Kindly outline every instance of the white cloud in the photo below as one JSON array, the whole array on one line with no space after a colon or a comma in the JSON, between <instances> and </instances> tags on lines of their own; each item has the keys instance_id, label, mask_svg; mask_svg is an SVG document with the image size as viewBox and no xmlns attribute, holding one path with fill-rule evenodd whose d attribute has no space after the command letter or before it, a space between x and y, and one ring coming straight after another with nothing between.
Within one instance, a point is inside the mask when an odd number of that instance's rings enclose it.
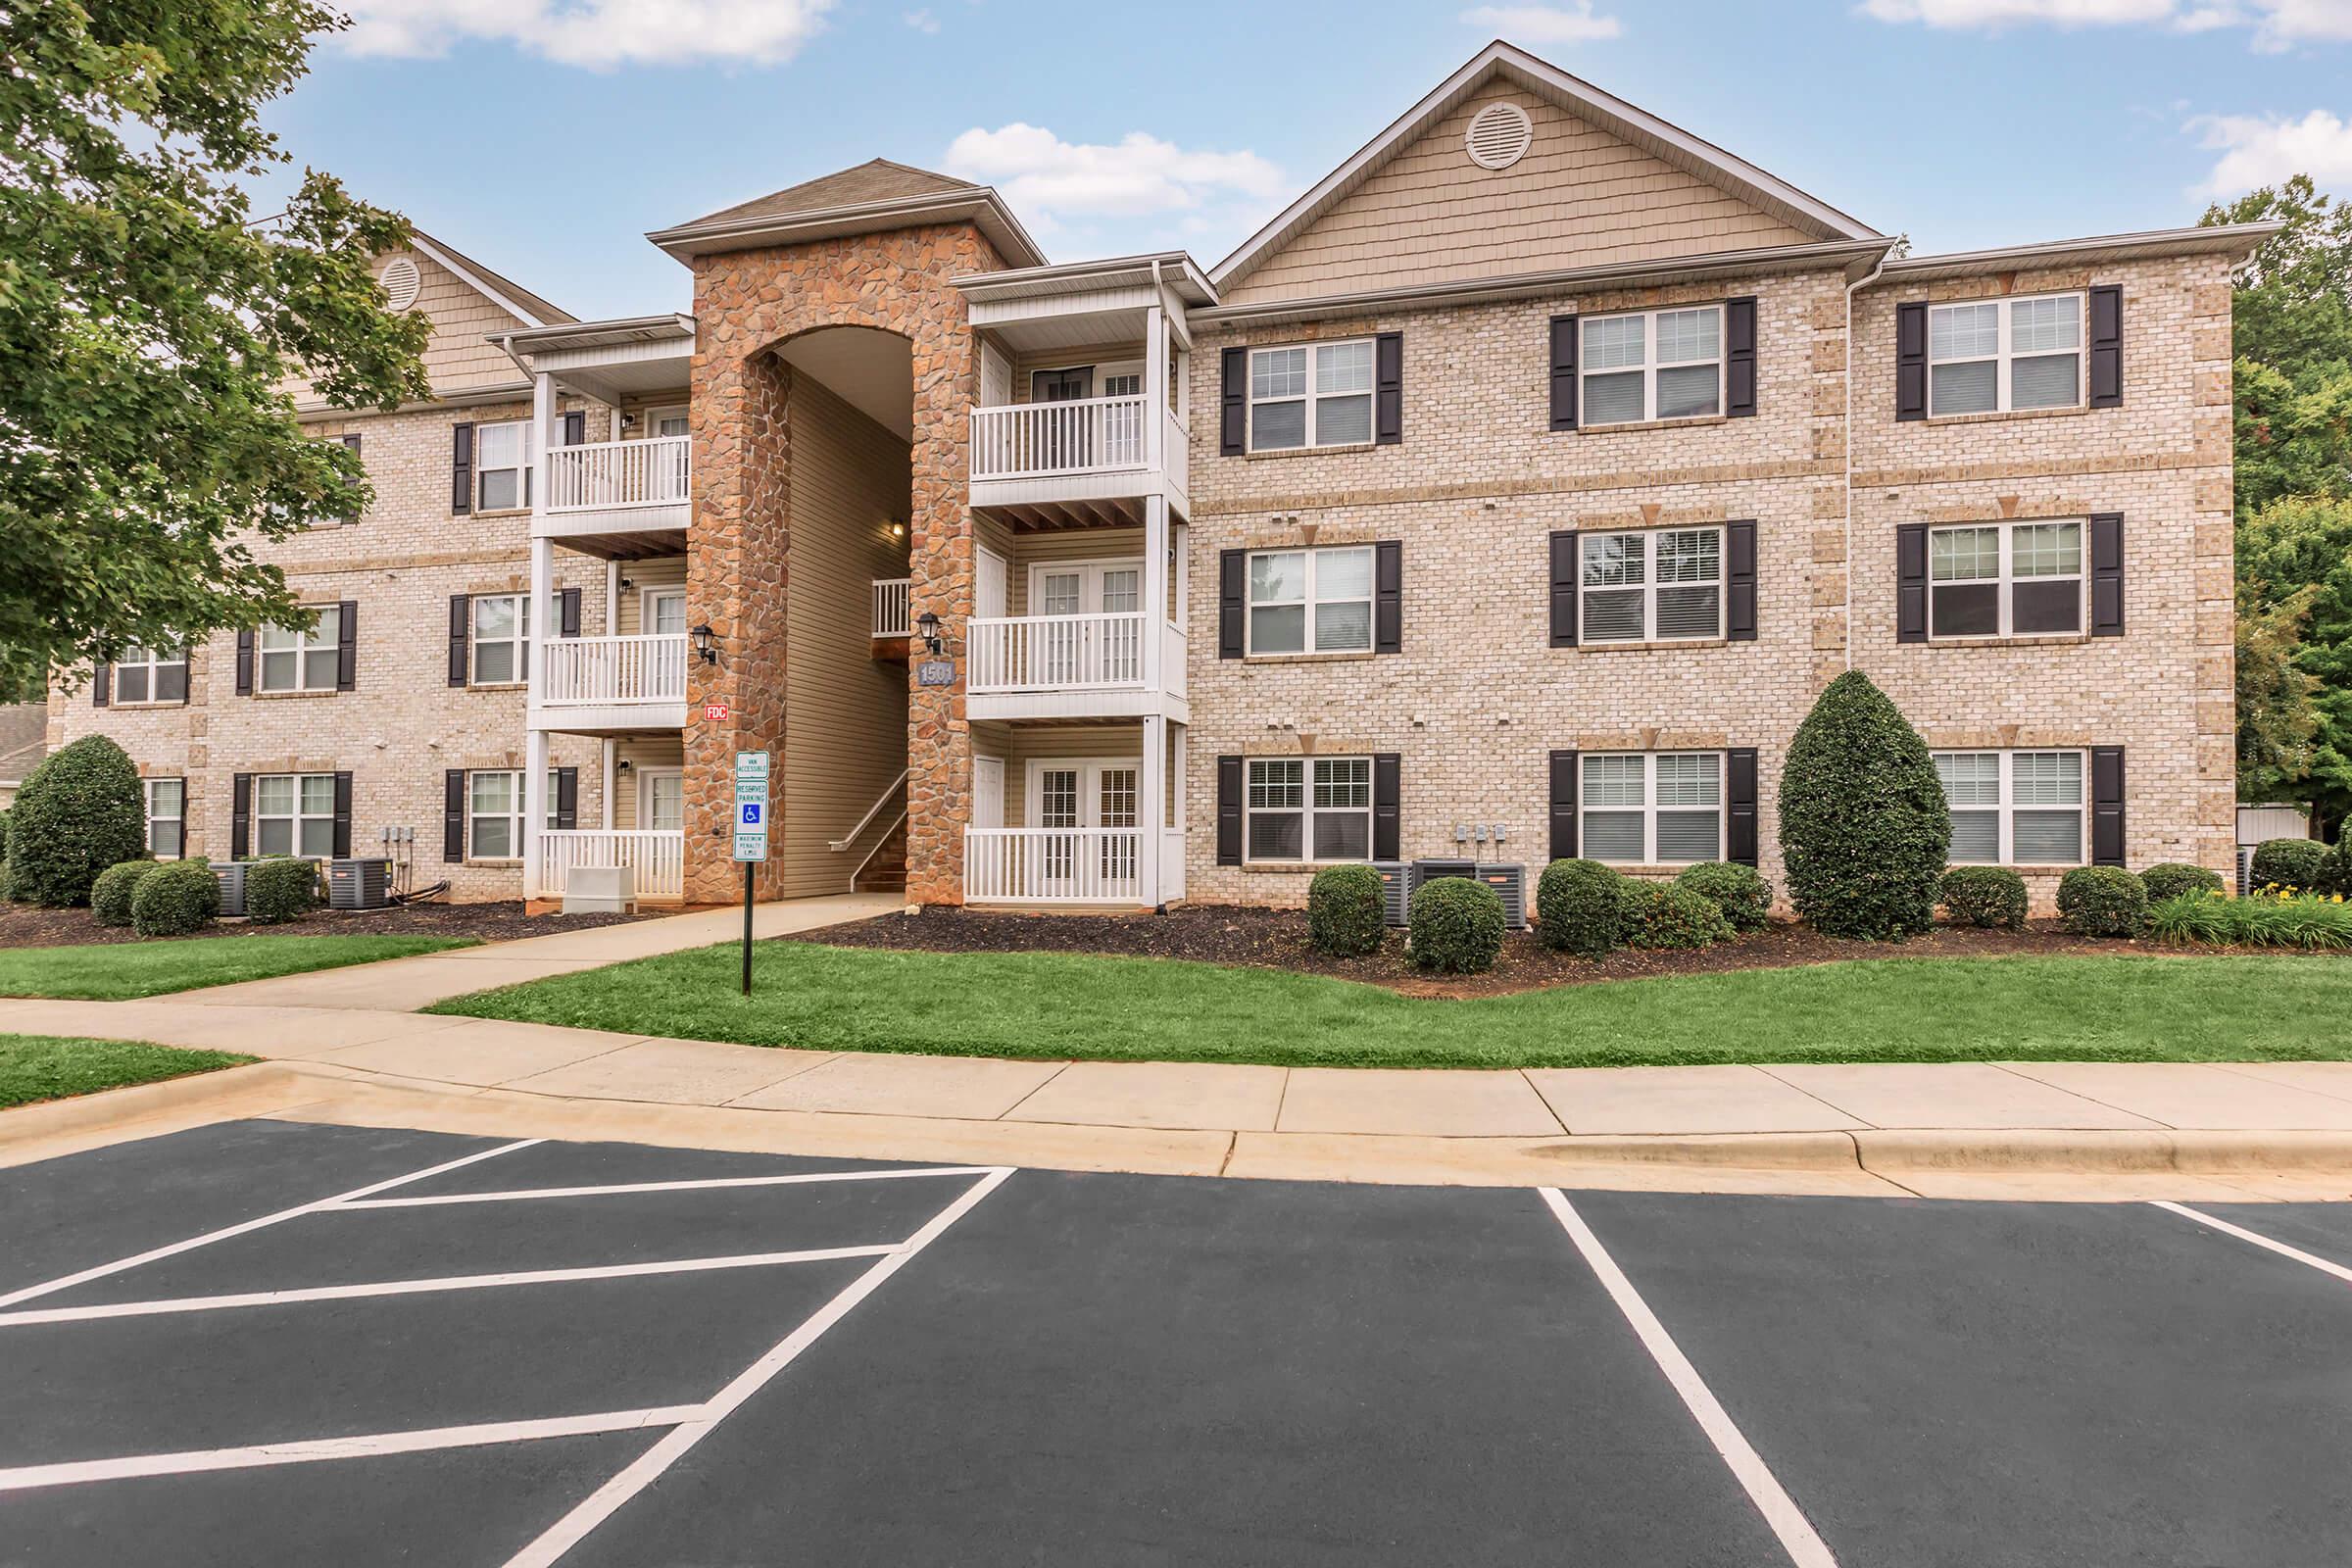
<instances>
[{"instance_id":1,"label":"white cloud","mask_svg":"<svg viewBox=\"0 0 2352 1568\"><path fill-rule=\"evenodd\" d=\"M903 18L905 25L927 34L936 34L940 29L940 23L938 19L928 8L907 12Z\"/></svg>"},{"instance_id":2,"label":"white cloud","mask_svg":"<svg viewBox=\"0 0 2352 1568\"><path fill-rule=\"evenodd\" d=\"M2201 135L2203 146L2222 152L2206 180L2191 193L2214 198L2231 197L2263 185L2273 185L2297 172L2309 173L2322 189L2352 184L2352 124L2326 110L2314 110L2297 120L2236 116L2206 116L2190 121L2186 128Z\"/></svg>"},{"instance_id":3,"label":"white cloud","mask_svg":"<svg viewBox=\"0 0 2352 1568\"><path fill-rule=\"evenodd\" d=\"M2069 26L2154 24L2181 33L2200 33L2228 27L2251 28L2254 47L2273 52L2303 43L2352 40L2352 0L1862 0L1861 12L1888 23L1916 23L1946 29L1991 29L2036 24Z\"/></svg>"},{"instance_id":4,"label":"white cloud","mask_svg":"<svg viewBox=\"0 0 2352 1568\"><path fill-rule=\"evenodd\" d=\"M946 169L959 175L1000 187L1017 210L1036 213L1047 220L1102 216L1126 217L1184 212L1234 200L1265 201L1283 191L1281 171L1251 151L1225 153L1184 149L1142 132L1132 132L1114 144L1071 144L1045 128L1014 122L994 130L973 127L955 138L946 155Z\"/></svg>"},{"instance_id":5,"label":"white cloud","mask_svg":"<svg viewBox=\"0 0 2352 1568\"><path fill-rule=\"evenodd\" d=\"M342 37L343 47L358 55L439 57L464 44L497 41L565 64L603 71L626 65L737 64L771 66L787 62L818 29L836 0L347 0L353 25Z\"/></svg>"},{"instance_id":6,"label":"white cloud","mask_svg":"<svg viewBox=\"0 0 2352 1568\"><path fill-rule=\"evenodd\" d=\"M1622 29L1616 17L1593 14L1593 0L1571 0L1566 6L1504 6L1483 5L1461 12L1460 21L1516 42L1553 43L1580 42L1617 37Z\"/></svg>"}]
</instances>

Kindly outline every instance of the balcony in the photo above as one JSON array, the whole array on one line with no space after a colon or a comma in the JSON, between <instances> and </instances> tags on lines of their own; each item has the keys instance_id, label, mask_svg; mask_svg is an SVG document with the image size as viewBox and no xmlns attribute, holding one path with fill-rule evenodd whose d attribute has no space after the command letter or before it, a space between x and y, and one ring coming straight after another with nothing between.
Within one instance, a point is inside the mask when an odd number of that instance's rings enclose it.
<instances>
[{"instance_id":1,"label":"balcony","mask_svg":"<svg viewBox=\"0 0 2352 1568\"><path fill-rule=\"evenodd\" d=\"M683 529L687 524L691 500L691 437L669 436L548 448L543 455L544 485L538 533L556 538L651 529Z\"/></svg>"},{"instance_id":2,"label":"balcony","mask_svg":"<svg viewBox=\"0 0 2352 1568\"><path fill-rule=\"evenodd\" d=\"M1141 829L966 828L964 839L965 900L974 903L1003 902L1034 904L1141 903Z\"/></svg>"},{"instance_id":3,"label":"balcony","mask_svg":"<svg viewBox=\"0 0 2352 1568\"><path fill-rule=\"evenodd\" d=\"M545 655L531 692L532 720L540 727L587 731L680 728L686 720L688 639L683 633L643 635L552 639L543 644Z\"/></svg>"},{"instance_id":4,"label":"balcony","mask_svg":"<svg viewBox=\"0 0 2352 1568\"><path fill-rule=\"evenodd\" d=\"M970 410L969 470L973 505L1006 508L1032 520L1132 524L1140 519L1139 499L1164 487L1173 488L1180 510L1186 510L1187 435L1172 411L1156 408L1146 395L1131 395L1061 401L977 406ZM1150 439L1156 418L1162 438L1156 444Z\"/></svg>"},{"instance_id":5,"label":"balcony","mask_svg":"<svg viewBox=\"0 0 2352 1568\"><path fill-rule=\"evenodd\" d=\"M561 898L571 868L630 867L634 872L634 894L643 901L675 903L683 900L683 832L676 830L545 830L540 834L540 884L526 896L536 898Z\"/></svg>"},{"instance_id":6,"label":"balcony","mask_svg":"<svg viewBox=\"0 0 2352 1568\"><path fill-rule=\"evenodd\" d=\"M969 690L973 695L1131 687L1141 685L1146 616L1139 612L1082 615L975 618L969 624Z\"/></svg>"},{"instance_id":7,"label":"balcony","mask_svg":"<svg viewBox=\"0 0 2352 1568\"><path fill-rule=\"evenodd\" d=\"M871 584L872 637L877 640L908 638L911 634L909 614L910 603L910 578L874 579Z\"/></svg>"}]
</instances>

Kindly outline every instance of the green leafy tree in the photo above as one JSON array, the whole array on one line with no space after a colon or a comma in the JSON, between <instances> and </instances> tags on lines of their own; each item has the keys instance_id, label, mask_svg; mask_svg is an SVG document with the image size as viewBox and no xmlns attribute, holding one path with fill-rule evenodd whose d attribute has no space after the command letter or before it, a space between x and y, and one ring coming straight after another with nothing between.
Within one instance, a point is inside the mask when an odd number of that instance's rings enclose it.
<instances>
[{"instance_id":1,"label":"green leafy tree","mask_svg":"<svg viewBox=\"0 0 2352 1568\"><path fill-rule=\"evenodd\" d=\"M1784 765L1779 800L1780 834L1790 901L1798 913L1826 935L1867 940L1901 940L1931 926L1950 838L1949 808L1931 756L1920 736L1892 702L1861 670L1848 670L1831 682L1796 731Z\"/></svg>"},{"instance_id":2,"label":"green leafy tree","mask_svg":"<svg viewBox=\"0 0 2352 1568\"><path fill-rule=\"evenodd\" d=\"M303 75L311 38L346 23L309 0L13 0L0 15L0 682L15 684L115 654L126 643L171 646L225 628L306 620L278 570L256 560L254 546L358 511L369 497L358 461L339 446L305 436L289 389L298 374L331 405L391 407L429 393L419 359L430 323L387 311L370 263L407 238L406 220L354 199L334 178L312 170L275 219L255 222L244 184L285 158L259 114Z\"/></svg>"},{"instance_id":3,"label":"green leafy tree","mask_svg":"<svg viewBox=\"0 0 2352 1568\"><path fill-rule=\"evenodd\" d=\"M2241 624L2241 651L2251 635L2266 664L2239 671L2241 698L2239 716L2241 782L2257 798L2283 792L2312 796L2325 822L2341 822L2352 809L2352 498L2287 497L2271 501L2240 521L2236 543L2238 573L2258 607L2250 631ZM2242 701L2248 678L2280 690L2283 699L2277 709ZM2293 699L2297 684L2304 691L2312 733L2301 747L2290 743L2305 721ZM2299 615L2302 633L2282 662L2276 656L2278 645ZM2251 749L2257 762L2279 754L2277 775L2243 766Z\"/></svg>"}]
</instances>

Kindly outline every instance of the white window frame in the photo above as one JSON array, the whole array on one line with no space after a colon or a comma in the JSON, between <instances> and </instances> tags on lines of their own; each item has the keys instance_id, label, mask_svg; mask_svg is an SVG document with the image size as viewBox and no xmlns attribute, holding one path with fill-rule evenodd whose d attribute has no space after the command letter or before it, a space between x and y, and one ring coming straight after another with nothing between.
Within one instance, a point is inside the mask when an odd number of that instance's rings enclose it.
<instances>
[{"instance_id":1,"label":"white window frame","mask_svg":"<svg viewBox=\"0 0 2352 1568\"><path fill-rule=\"evenodd\" d=\"M1580 533L1577 540L1578 642L1600 646L1629 646L1646 643L1703 643L1725 639L1728 610L1728 530L1719 524L1696 527L1594 530ZM1666 535L1712 534L1716 542L1717 572L1712 584L1716 590L1717 614L1712 631L1663 637L1658 630L1658 595L1657 561L1659 542ZM1589 595L1626 593L1638 585L1587 583L1587 549L1598 541L1624 536L1642 539L1642 627L1640 636L1628 638L1591 636L1587 606ZM1678 581L1666 587L1703 587L1705 582Z\"/></svg>"},{"instance_id":2,"label":"white window frame","mask_svg":"<svg viewBox=\"0 0 2352 1568\"><path fill-rule=\"evenodd\" d=\"M1927 354L1928 415L1931 418L1940 416L1935 404L1936 369L1937 366L1981 363L1989 358L1996 364L1995 402L1993 409L1959 411L1950 417L2082 408L2086 397L2088 346L2087 293L2064 290L2015 297L1951 301L1929 305ZM2013 318L2017 306L2037 301L2064 298L2076 300L2076 397L2071 403L2038 405L2029 410L2014 409L2012 398L2013 341ZM1935 352L1935 324L1939 315L1987 305L1996 307L1996 345L1994 354L1937 357ZM2066 351L2042 351L2023 355L2029 359L2051 357Z\"/></svg>"},{"instance_id":3,"label":"white window frame","mask_svg":"<svg viewBox=\"0 0 2352 1568\"><path fill-rule=\"evenodd\" d=\"M1642 819L1642 858L1602 860L1606 864L1636 866L1688 865L1726 858L1728 827L1728 753L1718 750L1679 750L1675 751L1586 753L1579 760L1577 799L1578 842L1581 850L1593 858L1586 821L1589 813L1625 814L1639 811ZM1661 808L1658 802L1658 763L1662 759L1706 758L1714 761L1716 836L1713 854L1694 859L1667 859L1658 858L1658 816L1661 810L1693 812L1701 808L1671 805ZM1591 762L1600 759L1622 760L1631 758L1642 760L1642 806L1622 805L1588 806L1587 793L1592 777Z\"/></svg>"},{"instance_id":4,"label":"white window frame","mask_svg":"<svg viewBox=\"0 0 2352 1568\"><path fill-rule=\"evenodd\" d=\"M664 419L673 418L689 421L689 430L676 434L690 434L690 410L687 404L649 406L643 415L640 439L660 439L664 437L661 425Z\"/></svg>"},{"instance_id":5,"label":"white window frame","mask_svg":"<svg viewBox=\"0 0 2352 1568\"><path fill-rule=\"evenodd\" d=\"M659 604L674 599L680 607L680 632L685 632L685 608L687 593L685 584L665 584L643 587L639 591L638 618L640 634L658 634Z\"/></svg>"},{"instance_id":6,"label":"white window frame","mask_svg":"<svg viewBox=\"0 0 2352 1568\"><path fill-rule=\"evenodd\" d=\"M502 688L528 684L529 614L531 595L526 591L472 596L467 611L467 685ZM480 620L483 605L510 599L516 604L514 634L510 638L483 639L480 634ZM491 646L514 645L513 672L507 679L494 681L479 679L480 650L486 641Z\"/></svg>"},{"instance_id":7,"label":"white window frame","mask_svg":"<svg viewBox=\"0 0 2352 1568\"><path fill-rule=\"evenodd\" d=\"M478 769L466 772L465 858L468 862L504 863L522 860L524 854L524 835L527 830L527 801L524 769ZM512 853L504 856L484 856L476 854L474 831L476 820L503 818L510 823ZM475 805L474 780L491 776L508 777L513 808L507 812L477 812ZM558 826L558 795L560 770L552 766L548 771L545 828L552 830Z\"/></svg>"},{"instance_id":8,"label":"white window frame","mask_svg":"<svg viewBox=\"0 0 2352 1568\"><path fill-rule=\"evenodd\" d=\"M2087 517L2061 517L1939 524L1928 529L1928 627L1931 641L1949 643L1983 642L2017 637L2070 637L2087 634L2089 574L2088 567L2089 526ZM2015 535L2020 528L2076 525L2079 545L2077 568L2072 575L2077 587L2077 625L2070 630L2023 631L2015 630L2014 588L2018 582L2040 583L2068 581L2067 573L2018 577L2014 571ZM1987 528L1997 531L1997 576L1940 580L1935 577L1935 545L1937 535ZM1938 633L1936 629L1936 595L1937 588L1987 584L1996 584L1996 630L1981 633Z\"/></svg>"},{"instance_id":9,"label":"white window frame","mask_svg":"<svg viewBox=\"0 0 2352 1568\"><path fill-rule=\"evenodd\" d=\"M1288 659L1372 654L1377 646L1378 553L1376 544L1363 544L1266 549L1250 552L1245 563L1245 653L1248 658ZM1261 559L1282 556L1303 556L1302 598L1260 601L1254 597L1254 563ZM1329 599L1319 597L1319 557L1343 553L1361 554L1371 568L1364 574L1368 589L1362 596ZM1318 648L1318 612L1323 606L1348 606L1364 605L1364 642L1360 648ZM1295 650L1258 650L1255 643L1256 611L1281 608L1303 607L1301 647Z\"/></svg>"},{"instance_id":10,"label":"white window frame","mask_svg":"<svg viewBox=\"0 0 2352 1568\"><path fill-rule=\"evenodd\" d=\"M146 844L150 854L159 859L179 859L186 854L186 780L180 776L159 776L142 779L142 789L147 815ZM169 821L175 825L178 849L167 855L157 847L155 829L158 821ZM158 786L172 786L178 794L175 812L164 813L158 809L157 794Z\"/></svg>"},{"instance_id":11,"label":"white window frame","mask_svg":"<svg viewBox=\"0 0 2352 1568\"><path fill-rule=\"evenodd\" d=\"M308 858L323 858L333 855L333 810L334 773L258 774L252 782L251 849L255 856L290 855ZM292 780L292 813L265 812L263 808L266 784L281 779ZM323 812L304 810L305 782L324 778L327 786L327 807ZM263 847L265 823L279 821L289 822L287 849L280 851ZM303 849L304 830L309 824L325 823L326 847L314 853Z\"/></svg>"},{"instance_id":12,"label":"white window frame","mask_svg":"<svg viewBox=\"0 0 2352 1568\"><path fill-rule=\"evenodd\" d=\"M2014 848L2014 823L2017 810L2054 813L2072 810L2080 816L2077 858L2070 860L2034 859L2026 864L2078 866L2090 863L2091 763L2088 749L2076 747L2037 747L2030 748L1947 748L1935 751L1931 758L1939 763L1945 758L1991 756L1997 758L1998 805L1949 806L1953 811L1982 811L1989 809L1997 811L1997 858L1991 860L1952 859L1952 865L2018 865ZM2018 757L2073 755L2079 760L2080 800L2074 808L2029 803L2021 808L2016 800L2015 773Z\"/></svg>"},{"instance_id":13,"label":"white window frame","mask_svg":"<svg viewBox=\"0 0 2352 1568\"><path fill-rule=\"evenodd\" d=\"M310 631L298 631L267 624L256 632L254 689L261 693L330 691L338 690L340 616L340 604L303 607L317 612L320 621ZM291 654L297 678L292 685L271 685L269 675L272 655L281 658ZM314 657L320 654L328 655L328 672L322 684L313 684L308 677ZM273 634L291 641L273 648L267 640Z\"/></svg>"},{"instance_id":14,"label":"white window frame","mask_svg":"<svg viewBox=\"0 0 2352 1568\"><path fill-rule=\"evenodd\" d=\"M110 703L122 706L155 705L177 706L188 701L187 657L184 650L170 654L136 645L123 648L122 655L112 665ZM157 695L161 671L176 667L181 671L181 691L179 697L170 698ZM136 671L141 677L145 696L125 697L123 685L125 674Z\"/></svg>"},{"instance_id":15,"label":"white window frame","mask_svg":"<svg viewBox=\"0 0 2352 1568\"><path fill-rule=\"evenodd\" d=\"M477 424L474 436L474 466L472 476L473 510L477 513L498 513L527 510L531 506L530 479L533 463L533 420L525 419ZM513 466L501 465L494 467L481 463L485 433L510 428L518 431L518 462ZM491 473L516 472L516 500L512 506L491 506L484 498L484 482Z\"/></svg>"},{"instance_id":16,"label":"white window frame","mask_svg":"<svg viewBox=\"0 0 2352 1568\"><path fill-rule=\"evenodd\" d=\"M1663 418L1711 418L1725 416L1727 347L1725 335L1728 324L1723 304L1684 305L1638 312L1611 312L1578 318L1577 362L1579 428L1605 429L1653 422ZM1676 361L1669 368L1689 368L1712 363L1716 370L1714 410L1700 414L1666 416L1658 414L1657 375L1661 367L1657 354L1659 318L1704 311L1715 317L1717 344L1714 360ZM1587 350L1592 328L1604 323L1638 318L1642 321L1643 357L1642 365L1592 368ZM1591 419L1587 388L1592 377L1630 374L1638 368L1642 376L1642 410L1634 418L1601 420Z\"/></svg>"},{"instance_id":17,"label":"white window frame","mask_svg":"<svg viewBox=\"0 0 2352 1568\"><path fill-rule=\"evenodd\" d=\"M675 778L680 782L680 828L672 831L682 831L685 808L682 783L683 777L682 765L658 765L638 766L636 788L636 828L641 831L666 831L654 827L654 785L659 779Z\"/></svg>"},{"instance_id":18,"label":"white window frame","mask_svg":"<svg viewBox=\"0 0 2352 1568\"><path fill-rule=\"evenodd\" d=\"M1377 431L1378 361L1377 339L1372 335L1340 339L1270 345L1249 350L1245 370L1247 379L1246 447L1249 452L1291 452L1334 448L1350 448L1374 444ZM1322 394L1317 391L1317 377L1323 353L1356 346L1365 349L1371 355L1372 380L1360 394L1352 392ZM1367 414L1363 437L1326 443L1318 437L1317 404L1323 397L1360 397L1365 400ZM1305 381L1301 393L1262 397L1257 395L1256 368L1261 356L1301 351L1305 356ZM1261 406L1303 402L1301 441L1294 446L1262 447L1257 440L1257 413Z\"/></svg>"},{"instance_id":19,"label":"white window frame","mask_svg":"<svg viewBox=\"0 0 2352 1568\"><path fill-rule=\"evenodd\" d=\"M1243 836L1245 863L1304 867L1370 862L1375 822L1375 765L1369 755L1246 758L1243 798L1244 811ZM1315 855L1317 814L1363 817L1366 852L1362 858L1326 858ZM1297 858L1261 857L1254 853L1251 826L1256 817L1294 816L1300 818L1299 854ZM1351 789L1361 782L1363 806L1317 808L1318 771L1326 765L1361 767L1361 778L1339 781ZM1254 804L1260 768L1292 765L1298 766L1299 805L1260 807Z\"/></svg>"}]
</instances>

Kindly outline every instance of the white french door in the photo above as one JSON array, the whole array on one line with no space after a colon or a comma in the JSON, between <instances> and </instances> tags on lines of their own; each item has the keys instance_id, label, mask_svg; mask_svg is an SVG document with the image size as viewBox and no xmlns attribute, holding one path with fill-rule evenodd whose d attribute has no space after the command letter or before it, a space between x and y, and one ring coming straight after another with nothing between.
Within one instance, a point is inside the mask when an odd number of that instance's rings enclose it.
<instances>
[{"instance_id":1,"label":"white french door","mask_svg":"<svg viewBox=\"0 0 2352 1568\"><path fill-rule=\"evenodd\" d=\"M1034 565L1031 572L1029 613L1034 616L1064 618L1133 614L1141 610L1142 564L1134 560ZM1080 626L1041 632L1039 649L1044 681L1053 684L1072 683L1084 678L1090 662L1086 658L1090 639L1101 640L1095 665L1105 680L1130 681L1141 678L1141 623L1101 619L1095 627Z\"/></svg>"},{"instance_id":2,"label":"white french door","mask_svg":"<svg viewBox=\"0 0 2352 1568\"><path fill-rule=\"evenodd\" d=\"M1077 877L1082 854L1096 861L1092 871L1102 882L1132 881L1138 873L1138 840L1133 831L1140 823L1140 759L1032 760L1028 774L1029 812L1036 827L1061 831L1045 840L1040 867L1048 896L1069 893Z\"/></svg>"}]
</instances>

